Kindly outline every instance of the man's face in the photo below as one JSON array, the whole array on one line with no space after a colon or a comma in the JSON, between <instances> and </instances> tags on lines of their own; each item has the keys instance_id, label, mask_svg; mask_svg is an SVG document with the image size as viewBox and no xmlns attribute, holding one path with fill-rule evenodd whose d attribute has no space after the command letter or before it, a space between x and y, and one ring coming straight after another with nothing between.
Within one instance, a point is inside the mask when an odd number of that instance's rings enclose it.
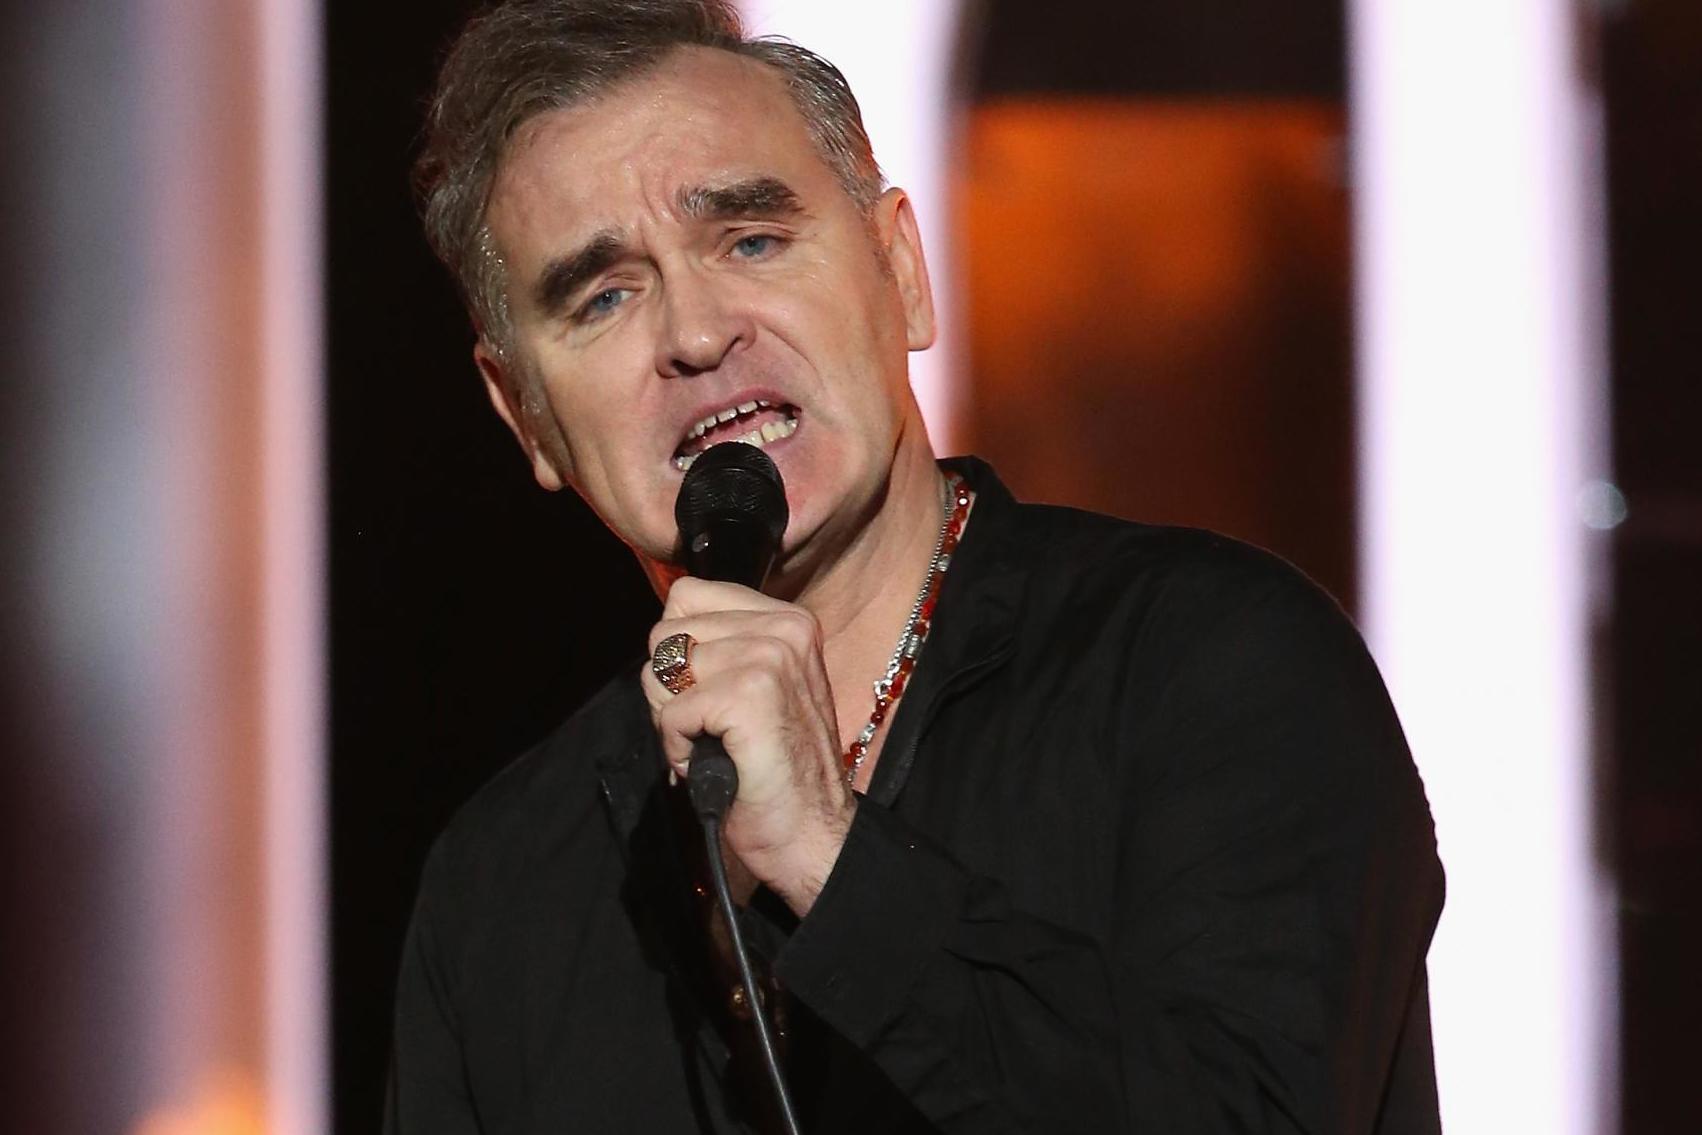
<instances>
[{"instance_id":1,"label":"man's face","mask_svg":"<svg viewBox=\"0 0 1702 1135\"><path fill-rule=\"evenodd\" d=\"M574 486L621 537L652 559L667 559L676 541L672 506L685 466L708 444L756 434L784 474L792 513L786 549L846 538L877 501L899 445L925 443L907 381L907 352L931 343L933 324L926 273L908 204L896 190L881 198L872 221L857 207L819 155L778 74L763 64L717 50L688 48L591 103L536 116L518 131L497 178L487 218L496 249L505 259L515 356L505 363L482 344L476 353L496 403L528 452L540 484ZM523 415L510 399L527 376L539 384L545 412ZM530 367L530 376L503 373L503 367Z\"/></svg>"}]
</instances>

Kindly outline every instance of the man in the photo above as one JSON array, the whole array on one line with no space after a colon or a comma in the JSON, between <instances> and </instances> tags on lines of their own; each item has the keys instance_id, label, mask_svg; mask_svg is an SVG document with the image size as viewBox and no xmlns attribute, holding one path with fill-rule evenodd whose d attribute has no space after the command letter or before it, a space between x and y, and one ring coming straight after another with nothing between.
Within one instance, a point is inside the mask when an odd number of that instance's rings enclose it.
<instances>
[{"instance_id":1,"label":"man","mask_svg":"<svg viewBox=\"0 0 1702 1135\"><path fill-rule=\"evenodd\" d=\"M398 984L392 1132L768 1130L772 1106L747 1054L753 1010L727 980L722 938L693 889L690 834L677 831L678 776L698 735L719 736L741 773L722 845L768 985L760 1010L784 1027L787 1069L807 1131L1435 1131L1423 956L1440 907L1441 879L1423 795L1375 670L1337 608L1277 560L1219 537L1016 504L981 463L935 461L907 382L906 358L935 335L927 269L909 200L881 184L850 93L831 66L795 46L746 42L728 5L711 0L537 0L504 6L470 25L445 65L421 165L428 231L464 288L479 333L474 355L492 401L546 489L573 486L636 553L666 601L646 666L625 674L464 808L429 858ZM792 517L767 592L679 577L672 506L684 471L708 445L737 437L766 448L784 475Z\"/></svg>"}]
</instances>

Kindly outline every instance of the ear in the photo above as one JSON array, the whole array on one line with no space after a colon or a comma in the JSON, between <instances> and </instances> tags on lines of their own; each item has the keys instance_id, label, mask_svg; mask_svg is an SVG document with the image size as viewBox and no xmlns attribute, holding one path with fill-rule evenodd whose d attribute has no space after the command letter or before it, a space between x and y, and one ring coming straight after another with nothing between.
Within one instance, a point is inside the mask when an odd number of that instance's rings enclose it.
<instances>
[{"instance_id":1,"label":"ear","mask_svg":"<svg viewBox=\"0 0 1702 1135\"><path fill-rule=\"evenodd\" d=\"M482 376L488 397L497 414L508 427L531 465L537 484L549 491L559 491L566 483L565 471L558 468L555 462L532 432L527 418L518 403L509 363L481 336L473 350L474 361Z\"/></svg>"},{"instance_id":2,"label":"ear","mask_svg":"<svg viewBox=\"0 0 1702 1135\"><path fill-rule=\"evenodd\" d=\"M898 286L905 316L908 346L911 351L923 350L934 343L936 335L935 311L927 266L919 231L910 198L902 189L895 187L887 190L877 204L877 225L890 267Z\"/></svg>"}]
</instances>

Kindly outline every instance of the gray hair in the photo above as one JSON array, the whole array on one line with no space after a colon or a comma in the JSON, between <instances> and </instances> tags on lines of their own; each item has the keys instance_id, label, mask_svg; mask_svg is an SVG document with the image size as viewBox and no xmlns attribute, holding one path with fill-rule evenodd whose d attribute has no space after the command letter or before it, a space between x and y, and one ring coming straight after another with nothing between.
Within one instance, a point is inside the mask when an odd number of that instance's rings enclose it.
<instances>
[{"instance_id":1,"label":"gray hair","mask_svg":"<svg viewBox=\"0 0 1702 1135\"><path fill-rule=\"evenodd\" d=\"M821 156L864 215L871 215L883 187L856 100L841 72L830 62L800 46L773 38L748 38L731 0L511 0L472 19L448 52L427 117L423 150L415 163L415 182L429 243L457 280L479 334L502 354L511 346L505 268L485 223L491 188L508 143L522 124L536 115L582 103L658 64L670 51L687 46L713 47L765 63L780 72Z\"/></svg>"}]
</instances>

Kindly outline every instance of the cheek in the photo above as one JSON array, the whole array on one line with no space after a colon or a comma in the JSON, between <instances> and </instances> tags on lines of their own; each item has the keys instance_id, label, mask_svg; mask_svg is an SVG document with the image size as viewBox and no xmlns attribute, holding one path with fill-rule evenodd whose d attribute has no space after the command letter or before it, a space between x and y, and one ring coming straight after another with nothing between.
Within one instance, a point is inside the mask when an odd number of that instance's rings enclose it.
<instances>
[{"instance_id":1,"label":"cheek","mask_svg":"<svg viewBox=\"0 0 1702 1135\"><path fill-rule=\"evenodd\" d=\"M841 382L862 388L895 366L902 370L903 327L890 328L891 308L862 286L848 287L843 274L833 279L810 276L794 277L789 286L766 297L764 320L777 336L811 365L831 395L841 394ZM896 341L901 351L891 349Z\"/></svg>"},{"instance_id":2,"label":"cheek","mask_svg":"<svg viewBox=\"0 0 1702 1135\"><path fill-rule=\"evenodd\" d=\"M655 478L647 477L631 463L605 452L597 455L584 466L584 476L573 484L574 489L618 538L651 556L665 558L670 554L676 535L672 513L674 487Z\"/></svg>"},{"instance_id":3,"label":"cheek","mask_svg":"<svg viewBox=\"0 0 1702 1135\"><path fill-rule=\"evenodd\" d=\"M631 344L610 335L582 350L554 350L545 358L543 390L548 403L548 409L569 448L571 458L578 467L597 460L595 455L630 440L635 433L636 417L645 412L639 400L643 392L626 377L635 373L635 353Z\"/></svg>"}]
</instances>

